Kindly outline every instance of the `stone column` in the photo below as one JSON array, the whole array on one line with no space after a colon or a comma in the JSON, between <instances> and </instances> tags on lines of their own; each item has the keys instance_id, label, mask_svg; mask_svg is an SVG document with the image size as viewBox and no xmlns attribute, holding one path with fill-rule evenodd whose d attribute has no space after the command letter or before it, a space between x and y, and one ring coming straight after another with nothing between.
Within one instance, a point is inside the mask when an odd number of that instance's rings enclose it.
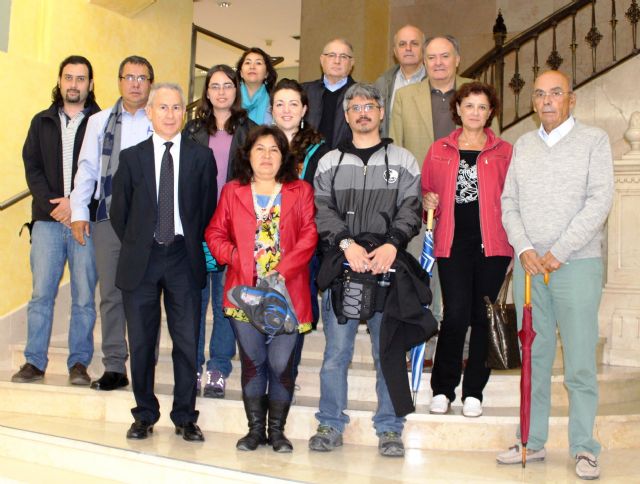
<instances>
[{"instance_id":1,"label":"stone column","mask_svg":"<svg viewBox=\"0 0 640 484\"><path fill-rule=\"evenodd\" d=\"M640 112L636 112L631 116L630 125L624 136L631 145L631 150L620 159L614 161L615 181L615 192L613 206L608 222L607 281L605 285L599 314L601 331L601 335L607 338L604 355L604 362L608 364L640 367Z\"/></svg>"}]
</instances>

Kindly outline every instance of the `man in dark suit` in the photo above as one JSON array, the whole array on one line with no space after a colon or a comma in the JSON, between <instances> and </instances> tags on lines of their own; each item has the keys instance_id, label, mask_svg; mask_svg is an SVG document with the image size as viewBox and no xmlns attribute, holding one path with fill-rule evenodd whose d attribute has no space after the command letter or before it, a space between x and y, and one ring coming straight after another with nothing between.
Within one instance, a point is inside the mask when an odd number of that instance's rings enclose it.
<instances>
[{"instance_id":1,"label":"man in dark suit","mask_svg":"<svg viewBox=\"0 0 640 484\"><path fill-rule=\"evenodd\" d=\"M145 439L151 432L160 415L159 404L154 393L155 348L161 319L160 299L163 292L169 332L173 340L174 398L171 416L176 432L189 441L203 441L204 437L196 424L198 413L195 409L196 391L196 357L202 288L205 283L206 266L202 248L203 232L215 209L216 199L216 167L211 150L197 144L180 135L185 111L184 95L177 84L162 83L154 85L150 93L146 111L155 131L151 138L121 152L119 167L113 179L113 193L110 213L112 226L122 243L115 283L122 291L130 345L133 388L137 406L131 410L135 420L126 434L128 439Z\"/></svg>"},{"instance_id":2,"label":"man in dark suit","mask_svg":"<svg viewBox=\"0 0 640 484\"><path fill-rule=\"evenodd\" d=\"M310 124L322 134L328 147L333 150L343 141L350 140L352 136L350 128L346 122L342 105L346 90L355 82L350 75L354 65L353 54L353 49L350 43L345 39L338 38L331 41L324 46L320 59L323 72L323 78L317 80L303 83L303 87L308 97L309 107L307 117Z\"/></svg>"}]
</instances>

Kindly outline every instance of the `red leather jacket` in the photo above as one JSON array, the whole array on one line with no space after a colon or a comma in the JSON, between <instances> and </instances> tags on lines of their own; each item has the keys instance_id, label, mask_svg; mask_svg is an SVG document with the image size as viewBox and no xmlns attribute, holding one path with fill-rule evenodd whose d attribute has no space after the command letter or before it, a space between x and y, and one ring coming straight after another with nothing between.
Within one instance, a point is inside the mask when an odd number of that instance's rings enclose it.
<instances>
[{"instance_id":1,"label":"red leather jacket","mask_svg":"<svg viewBox=\"0 0 640 484\"><path fill-rule=\"evenodd\" d=\"M315 251L318 237L314 217L315 212L313 187L304 181L297 180L283 185L281 191L281 213L279 222L281 259L276 269L285 279L286 286L292 300L297 318L301 324L312 320L308 263ZM255 285L254 273L255 269L254 248L255 242L256 220L250 184L242 185L235 180L228 183L223 187L216 211L205 231L205 240L212 254L219 263L227 265L227 270L224 291L224 307L230 308L236 307L227 299L227 292L230 288L240 285Z\"/></svg>"},{"instance_id":2,"label":"red leather jacket","mask_svg":"<svg viewBox=\"0 0 640 484\"><path fill-rule=\"evenodd\" d=\"M483 247L485 256L513 256L513 249L509 244L507 236L501 221L501 196L507 171L511 160L512 148L511 144L497 137L490 128L485 128L487 141L477 160L480 223ZM448 136L434 142L430 148L424 161L421 179L422 193L434 192L439 195L439 204L434 215L437 222L434 234L434 256L439 257L449 257L454 235L454 215L456 184L460 158L458 140L463 128L458 128Z\"/></svg>"}]
</instances>

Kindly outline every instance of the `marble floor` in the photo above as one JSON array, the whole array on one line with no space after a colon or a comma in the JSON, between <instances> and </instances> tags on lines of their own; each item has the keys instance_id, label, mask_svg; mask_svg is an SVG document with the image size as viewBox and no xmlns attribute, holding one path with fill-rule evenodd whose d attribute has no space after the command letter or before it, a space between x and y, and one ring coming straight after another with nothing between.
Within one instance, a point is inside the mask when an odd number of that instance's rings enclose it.
<instances>
[{"instance_id":1,"label":"marble floor","mask_svg":"<svg viewBox=\"0 0 640 484\"><path fill-rule=\"evenodd\" d=\"M315 453L308 450L306 441L293 440L295 451L291 454L277 454L267 447L263 447L254 452L239 452L234 448L238 435L205 432L206 442L202 444L187 443L173 434L173 428L157 427L152 437L144 441L126 441L125 434L128 425L48 416L32 416L8 412L0 412L0 429L22 429L43 435L61 437L74 442L101 446L130 454L134 458L144 456L152 456L175 460L177 464L188 463L243 472L252 482L283 481L326 483L383 483L387 482L508 483L514 482L545 483L583 482L575 477L572 460L565 451L550 451L545 463L531 463L524 470L519 466L500 466L496 465L493 452L461 452L407 449L405 459L391 459L378 456L376 447L347 445L330 453ZM89 476L89 470L80 462L77 471L57 469L55 464L41 465L37 461L49 462L43 457L37 460L31 455L24 458L0 458L0 482L89 482L93 483L130 481L126 477L113 480L106 476ZM640 482L640 476L635 465L637 450L633 449L604 450L600 458L602 469L601 482L622 483ZM228 482L243 480L230 477ZM137 475L130 480L140 482Z\"/></svg>"}]
</instances>

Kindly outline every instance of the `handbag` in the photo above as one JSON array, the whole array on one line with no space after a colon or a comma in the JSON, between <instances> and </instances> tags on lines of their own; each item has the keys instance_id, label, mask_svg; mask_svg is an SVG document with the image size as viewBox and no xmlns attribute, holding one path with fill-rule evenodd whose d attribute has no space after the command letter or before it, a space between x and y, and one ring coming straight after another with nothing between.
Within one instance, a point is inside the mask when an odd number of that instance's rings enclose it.
<instances>
[{"instance_id":1,"label":"handbag","mask_svg":"<svg viewBox=\"0 0 640 484\"><path fill-rule=\"evenodd\" d=\"M339 324L346 324L348 319L369 320L375 313L383 310L387 292L390 284L390 273L386 273L384 278L380 275L375 275L369 272L361 273L356 272L346 265L341 276L332 287L332 304Z\"/></svg>"},{"instance_id":2,"label":"handbag","mask_svg":"<svg viewBox=\"0 0 640 484\"><path fill-rule=\"evenodd\" d=\"M487 296L483 297L486 305L488 324L488 338L487 367L498 370L514 369L520 367L521 363L517 332L517 318L515 305L506 303L508 290L512 277L512 270L505 277L494 304Z\"/></svg>"}]
</instances>

